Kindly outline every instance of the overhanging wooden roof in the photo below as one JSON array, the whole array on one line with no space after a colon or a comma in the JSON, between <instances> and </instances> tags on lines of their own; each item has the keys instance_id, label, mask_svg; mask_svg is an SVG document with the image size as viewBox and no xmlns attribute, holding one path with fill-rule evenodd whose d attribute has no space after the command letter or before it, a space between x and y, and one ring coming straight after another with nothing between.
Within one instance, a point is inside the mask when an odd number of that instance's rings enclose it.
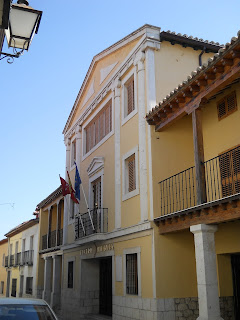
<instances>
[{"instance_id":1,"label":"overhanging wooden roof","mask_svg":"<svg viewBox=\"0 0 240 320\"><path fill-rule=\"evenodd\" d=\"M202 105L206 104L216 93L235 81L240 78L240 30L237 37L233 37L230 43L228 43L215 54L213 58L209 59L207 63L200 67L189 76L186 81L184 81L176 88L161 102L146 115L146 119L149 125L155 125L155 131L161 131L165 128L173 123L180 118L187 114L189 114L195 109Z\"/></svg>"},{"instance_id":2,"label":"overhanging wooden roof","mask_svg":"<svg viewBox=\"0 0 240 320\"><path fill-rule=\"evenodd\" d=\"M16 235L14 234L18 234L18 233L23 231L39 223L39 219L37 217L36 219L32 219L28 221L24 222L12 229L7 233L5 235L6 237L10 237Z\"/></svg>"},{"instance_id":3,"label":"overhanging wooden roof","mask_svg":"<svg viewBox=\"0 0 240 320\"><path fill-rule=\"evenodd\" d=\"M40 209L48 205L59 197L62 196L62 189L61 184L56 190L52 192L49 196L40 202L37 206L38 209Z\"/></svg>"}]
</instances>

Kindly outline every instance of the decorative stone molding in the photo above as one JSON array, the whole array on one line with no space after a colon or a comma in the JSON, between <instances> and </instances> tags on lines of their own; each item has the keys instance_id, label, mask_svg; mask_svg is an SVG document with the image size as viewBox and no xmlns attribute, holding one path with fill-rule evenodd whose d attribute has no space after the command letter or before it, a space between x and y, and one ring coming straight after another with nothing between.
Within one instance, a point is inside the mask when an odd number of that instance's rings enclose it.
<instances>
[{"instance_id":1,"label":"decorative stone molding","mask_svg":"<svg viewBox=\"0 0 240 320\"><path fill-rule=\"evenodd\" d=\"M104 157L94 157L89 166L87 169L88 176L90 177L97 173L99 171L104 168Z\"/></svg>"},{"instance_id":2,"label":"decorative stone molding","mask_svg":"<svg viewBox=\"0 0 240 320\"><path fill-rule=\"evenodd\" d=\"M118 61L114 63L110 65L109 65L106 67L101 69L100 72L100 84L104 81L111 72L115 67L118 63Z\"/></svg>"}]
</instances>

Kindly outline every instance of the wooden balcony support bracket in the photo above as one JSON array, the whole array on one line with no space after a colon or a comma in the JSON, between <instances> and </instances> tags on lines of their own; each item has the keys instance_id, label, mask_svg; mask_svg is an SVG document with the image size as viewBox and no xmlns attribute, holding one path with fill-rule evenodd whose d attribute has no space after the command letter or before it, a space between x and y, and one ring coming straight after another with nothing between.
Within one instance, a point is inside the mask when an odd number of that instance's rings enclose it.
<instances>
[{"instance_id":1,"label":"wooden balcony support bracket","mask_svg":"<svg viewBox=\"0 0 240 320\"><path fill-rule=\"evenodd\" d=\"M236 220L240 220L240 205L239 207L240 199L240 193L231 197L218 200L213 203L206 203L196 207L187 209L185 211L176 213L171 215L171 218L169 215L164 217L156 218L154 222L155 222L159 230L159 234L164 234L181 231L188 229L191 225L202 224L217 224L231 222ZM165 222L168 221L168 223Z\"/></svg>"}]
</instances>

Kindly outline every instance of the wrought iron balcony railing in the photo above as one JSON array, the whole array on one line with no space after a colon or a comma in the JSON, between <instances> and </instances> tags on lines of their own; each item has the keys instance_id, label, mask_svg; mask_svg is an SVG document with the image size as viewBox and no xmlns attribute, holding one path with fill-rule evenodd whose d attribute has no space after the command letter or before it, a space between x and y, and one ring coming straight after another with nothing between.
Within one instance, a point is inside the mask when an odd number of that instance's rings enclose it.
<instances>
[{"instance_id":1,"label":"wrought iron balcony railing","mask_svg":"<svg viewBox=\"0 0 240 320\"><path fill-rule=\"evenodd\" d=\"M22 261L23 265L33 265L33 260L34 250L30 250L22 252Z\"/></svg>"},{"instance_id":2,"label":"wrought iron balcony railing","mask_svg":"<svg viewBox=\"0 0 240 320\"><path fill-rule=\"evenodd\" d=\"M22 255L20 251L19 253L16 254L15 259L15 264L17 265L21 265L22 261L21 260Z\"/></svg>"},{"instance_id":3,"label":"wrought iron balcony railing","mask_svg":"<svg viewBox=\"0 0 240 320\"><path fill-rule=\"evenodd\" d=\"M63 229L61 229L56 231L57 230L52 231L48 236L47 234L42 236L42 250L50 249L51 248L56 248L54 247L62 245L63 235Z\"/></svg>"},{"instance_id":4,"label":"wrought iron balcony railing","mask_svg":"<svg viewBox=\"0 0 240 320\"><path fill-rule=\"evenodd\" d=\"M106 208L94 208L96 209L88 210L90 211L83 214L80 214L75 217L75 239L78 239L88 235L90 235L94 233L104 233L108 231L108 209Z\"/></svg>"},{"instance_id":5,"label":"wrought iron balcony railing","mask_svg":"<svg viewBox=\"0 0 240 320\"><path fill-rule=\"evenodd\" d=\"M204 161L205 183L206 198L204 202L209 202L217 200L236 194L240 192L240 146L230 150L205 162ZM196 194L197 190L195 167L191 167L174 175L160 182L159 181L160 189L161 211L161 216L186 209L197 205L197 198Z\"/></svg>"},{"instance_id":6,"label":"wrought iron balcony railing","mask_svg":"<svg viewBox=\"0 0 240 320\"><path fill-rule=\"evenodd\" d=\"M10 255L10 262L9 266L12 267L14 264L14 255Z\"/></svg>"}]
</instances>

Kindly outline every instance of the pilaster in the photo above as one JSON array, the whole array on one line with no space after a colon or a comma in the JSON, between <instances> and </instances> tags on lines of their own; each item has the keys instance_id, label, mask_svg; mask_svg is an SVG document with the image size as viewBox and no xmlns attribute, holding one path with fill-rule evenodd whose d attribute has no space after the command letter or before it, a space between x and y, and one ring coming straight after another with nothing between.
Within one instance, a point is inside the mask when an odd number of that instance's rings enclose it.
<instances>
[{"instance_id":1,"label":"pilaster","mask_svg":"<svg viewBox=\"0 0 240 320\"><path fill-rule=\"evenodd\" d=\"M217 230L217 226L212 225L198 224L190 227L190 231L194 234L195 250L196 263L197 277L198 288L199 310L199 315L198 320L223 320L220 316L220 310L218 290L217 267L216 263L215 240L214 234Z\"/></svg>"},{"instance_id":2,"label":"pilaster","mask_svg":"<svg viewBox=\"0 0 240 320\"><path fill-rule=\"evenodd\" d=\"M44 260L45 265L44 266L44 288L42 298L49 303L50 303L51 297L51 277L52 261L52 257L45 257Z\"/></svg>"},{"instance_id":3,"label":"pilaster","mask_svg":"<svg viewBox=\"0 0 240 320\"><path fill-rule=\"evenodd\" d=\"M69 208L68 201L69 195L68 195L64 197L64 211L63 228L63 245L67 244L68 232L68 206ZM66 151L66 167L65 178L68 182L67 171L68 169L69 171L70 165L70 146L71 142L69 138L68 137L65 141Z\"/></svg>"},{"instance_id":4,"label":"pilaster","mask_svg":"<svg viewBox=\"0 0 240 320\"><path fill-rule=\"evenodd\" d=\"M76 143L76 162L79 172L80 172L81 153L81 147L82 143L81 145L82 133L82 127L79 125L78 124L75 131Z\"/></svg>"},{"instance_id":5,"label":"pilaster","mask_svg":"<svg viewBox=\"0 0 240 320\"><path fill-rule=\"evenodd\" d=\"M61 289L61 256L55 255L51 258L53 258L53 274L52 283L51 302L51 307L55 308L59 306L60 305Z\"/></svg>"},{"instance_id":6,"label":"pilaster","mask_svg":"<svg viewBox=\"0 0 240 320\"><path fill-rule=\"evenodd\" d=\"M145 55L143 52L140 59L137 63L138 91L138 102L139 124L139 173L140 197L141 221L148 220L148 196L147 175L147 155L146 132L146 122L145 117L146 113L145 104L145 67L144 63L145 59Z\"/></svg>"},{"instance_id":7,"label":"pilaster","mask_svg":"<svg viewBox=\"0 0 240 320\"><path fill-rule=\"evenodd\" d=\"M121 174L121 165L120 144L120 138L121 120L121 116L120 112L121 108L120 99L121 85L121 81L118 79L115 84L114 93L115 118L115 172L115 227L116 229L121 228Z\"/></svg>"}]
</instances>

